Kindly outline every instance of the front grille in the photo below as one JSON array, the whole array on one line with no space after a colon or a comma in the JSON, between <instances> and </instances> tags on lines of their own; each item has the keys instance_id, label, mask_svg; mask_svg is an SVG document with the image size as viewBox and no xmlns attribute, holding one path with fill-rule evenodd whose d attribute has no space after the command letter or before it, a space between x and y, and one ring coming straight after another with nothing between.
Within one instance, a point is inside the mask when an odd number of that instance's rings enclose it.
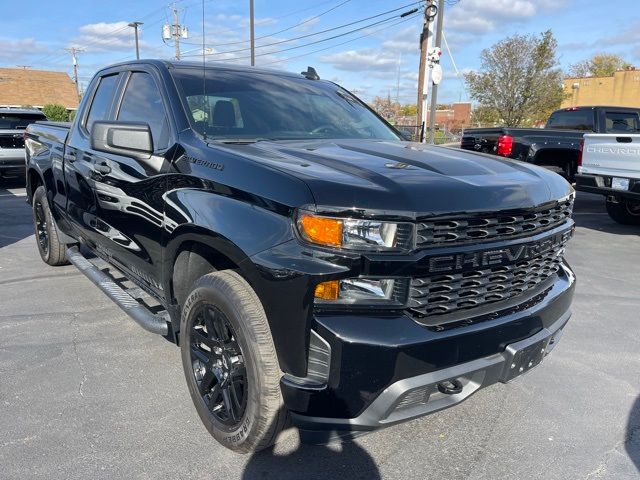
<instances>
[{"instance_id":1,"label":"front grille","mask_svg":"<svg viewBox=\"0 0 640 480\"><path fill-rule=\"evenodd\" d=\"M566 243L566 241L536 257L519 261L511 265L491 267L458 273L440 274L412 279L410 290L409 311L420 318L429 317L434 320L439 316L455 313L492 303L510 299L531 291L546 280L556 275L561 265Z\"/></svg>"},{"instance_id":2,"label":"front grille","mask_svg":"<svg viewBox=\"0 0 640 480\"><path fill-rule=\"evenodd\" d=\"M22 134L18 133L19 134L6 134L0 135L0 148L5 149L13 149L24 148L24 140Z\"/></svg>"},{"instance_id":3,"label":"front grille","mask_svg":"<svg viewBox=\"0 0 640 480\"><path fill-rule=\"evenodd\" d=\"M416 243L418 248L434 246L449 246L483 242L497 239L501 240L526 236L532 236L545 231L550 230L562 224L571 216L573 205L573 196L550 206L546 205L524 210L515 210L498 212L493 214L486 214L445 217L419 223L417 227L417 236Z\"/></svg>"}]
</instances>

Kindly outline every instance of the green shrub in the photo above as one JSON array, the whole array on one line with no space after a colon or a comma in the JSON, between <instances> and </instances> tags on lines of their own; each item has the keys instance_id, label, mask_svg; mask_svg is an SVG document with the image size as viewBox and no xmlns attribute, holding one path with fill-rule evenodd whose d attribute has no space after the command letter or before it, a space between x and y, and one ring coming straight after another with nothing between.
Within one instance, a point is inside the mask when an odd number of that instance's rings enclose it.
<instances>
[{"instance_id":1,"label":"green shrub","mask_svg":"<svg viewBox=\"0 0 640 480\"><path fill-rule=\"evenodd\" d=\"M48 104L43 107L42 111L49 120L54 121L68 121L68 114L66 109L63 105L57 104Z\"/></svg>"}]
</instances>

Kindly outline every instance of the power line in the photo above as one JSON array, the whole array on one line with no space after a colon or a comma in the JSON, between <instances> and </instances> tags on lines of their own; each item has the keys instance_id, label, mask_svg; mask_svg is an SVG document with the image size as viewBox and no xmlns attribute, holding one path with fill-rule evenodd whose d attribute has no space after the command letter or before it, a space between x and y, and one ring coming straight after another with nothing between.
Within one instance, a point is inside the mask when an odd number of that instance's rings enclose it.
<instances>
[{"instance_id":1,"label":"power line","mask_svg":"<svg viewBox=\"0 0 640 480\"><path fill-rule=\"evenodd\" d=\"M337 5L315 16L309 18L293 25L278 31L256 37L255 36L254 40L258 40L271 37L291 30L308 23L327 14L343 5L347 3L352 0L345 0ZM241 40L243 41L238 41L216 44L205 44L205 46L211 47L215 47L235 45L248 43L251 40ZM183 42L195 45L200 45L203 43L187 42Z\"/></svg>"},{"instance_id":2,"label":"power line","mask_svg":"<svg viewBox=\"0 0 640 480\"><path fill-rule=\"evenodd\" d=\"M418 15L413 14L391 24L356 37L343 42L342 42L298 55L264 63L261 65L269 65L299 58L317 53L348 44L363 38L374 35L379 32L409 21L417 17ZM271 54L280 53L278 52L271 52Z\"/></svg>"},{"instance_id":3,"label":"power line","mask_svg":"<svg viewBox=\"0 0 640 480\"><path fill-rule=\"evenodd\" d=\"M422 2L413 2L413 3L391 10L368 17L352 22L321 31L288 39L267 44L259 45L255 48L261 48L283 44L337 30L385 15L417 4ZM319 43L341 37L362 30L388 22L397 18L397 16L393 16L349 31L302 45L279 50L279 52L287 51ZM249 48L244 48L240 49L232 50L221 52L217 52L206 55L210 56L218 56L233 53L244 52L250 50ZM266 52L268 53L256 54L256 56L262 56L271 54L275 52ZM407 12L401 15L406 16ZM413 14L414 12L409 13Z\"/></svg>"}]
</instances>

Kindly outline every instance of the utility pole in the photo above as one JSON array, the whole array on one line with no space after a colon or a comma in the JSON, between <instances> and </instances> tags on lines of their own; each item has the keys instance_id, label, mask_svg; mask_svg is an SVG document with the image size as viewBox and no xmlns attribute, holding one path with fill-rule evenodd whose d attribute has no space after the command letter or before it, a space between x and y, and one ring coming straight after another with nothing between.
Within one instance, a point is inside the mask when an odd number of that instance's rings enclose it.
<instances>
[{"instance_id":1,"label":"utility pole","mask_svg":"<svg viewBox=\"0 0 640 480\"><path fill-rule=\"evenodd\" d=\"M128 24L129 27L133 27L134 28L135 36L136 58L136 59L140 60L139 51L139 46L138 31L138 27L143 24L143 22L135 21Z\"/></svg>"},{"instance_id":2,"label":"utility pole","mask_svg":"<svg viewBox=\"0 0 640 480\"><path fill-rule=\"evenodd\" d=\"M432 84L432 90L430 110L429 121L429 143L434 144L435 128L435 123L438 87L439 80ZM444 2L440 0L439 3L437 15L437 27L435 41L435 47L440 51L442 40L444 10Z\"/></svg>"},{"instance_id":3,"label":"utility pole","mask_svg":"<svg viewBox=\"0 0 640 480\"><path fill-rule=\"evenodd\" d=\"M250 40L251 62L251 66L255 66L255 48L254 25L254 1L250 0Z\"/></svg>"},{"instance_id":4,"label":"utility pole","mask_svg":"<svg viewBox=\"0 0 640 480\"><path fill-rule=\"evenodd\" d=\"M426 124L426 95L429 81L429 71L427 68L427 52L430 45L433 32L432 27L437 8L435 4L435 0L428 0L425 9L423 24L423 28L420 37L420 59L418 85L417 112L417 120L421 128L420 141L423 141L424 127Z\"/></svg>"},{"instance_id":5,"label":"utility pole","mask_svg":"<svg viewBox=\"0 0 640 480\"><path fill-rule=\"evenodd\" d=\"M163 25L162 34L163 41L170 40L174 40L175 56L176 60L180 60L181 53L180 50L180 39L184 38L188 38L188 31L186 27L179 24L178 14L178 10L174 4L172 8L173 16L173 23Z\"/></svg>"},{"instance_id":6,"label":"utility pole","mask_svg":"<svg viewBox=\"0 0 640 480\"><path fill-rule=\"evenodd\" d=\"M173 33L175 45L175 56L176 60L180 60L180 36L181 38L180 31L180 27L178 17L178 12L174 4L173 11L173 21L174 19L173 28Z\"/></svg>"},{"instance_id":7,"label":"utility pole","mask_svg":"<svg viewBox=\"0 0 640 480\"><path fill-rule=\"evenodd\" d=\"M77 58L77 54L83 52L84 48L70 47L65 50L72 54L73 72L73 80L76 86L78 96L80 96L80 92L78 80L78 71L77 67L78 65Z\"/></svg>"}]
</instances>

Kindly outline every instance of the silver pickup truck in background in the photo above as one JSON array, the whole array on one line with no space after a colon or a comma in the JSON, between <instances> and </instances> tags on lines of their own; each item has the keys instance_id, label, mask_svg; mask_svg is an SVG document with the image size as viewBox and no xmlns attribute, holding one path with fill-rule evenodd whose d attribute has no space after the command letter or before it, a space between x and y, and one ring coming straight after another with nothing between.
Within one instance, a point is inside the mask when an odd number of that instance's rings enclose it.
<instances>
[{"instance_id":1,"label":"silver pickup truck in background","mask_svg":"<svg viewBox=\"0 0 640 480\"><path fill-rule=\"evenodd\" d=\"M0 108L0 177L9 176L24 175L26 170L25 163L24 133L28 125L37 121L46 120L46 116L38 110L34 109L24 109Z\"/></svg>"},{"instance_id":2,"label":"silver pickup truck in background","mask_svg":"<svg viewBox=\"0 0 640 480\"><path fill-rule=\"evenodd\" d=\"M626 125L625 130L618 133L608 134L585 134L581 146L581 156L576 177L576 190L606 195L606 211L612 219L619 223L629 225L640 225L640 126L637 118L634 124Z\"/></svg>"}]
</instances>

